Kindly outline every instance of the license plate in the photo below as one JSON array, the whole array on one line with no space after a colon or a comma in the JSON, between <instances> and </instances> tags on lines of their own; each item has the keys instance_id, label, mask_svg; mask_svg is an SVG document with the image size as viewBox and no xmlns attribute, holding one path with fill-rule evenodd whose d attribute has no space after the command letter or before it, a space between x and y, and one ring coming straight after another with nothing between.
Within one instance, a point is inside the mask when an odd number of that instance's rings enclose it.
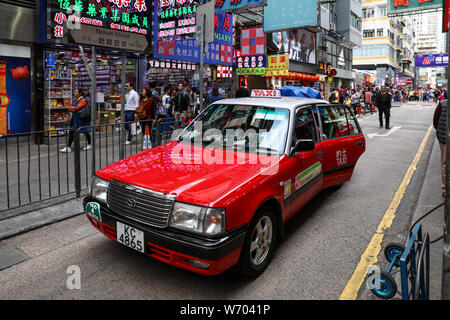
<instances>
[{"instance_id":1,"label":"license plate","mask_svg":"<svg viewBox=\"0 0 450 320\"><path fill-rule=\"evenodd\" d=\"M142 253L144 253L144 233L137 229L127 225L117 222L117 241L122 244L133 249Z\"/></svg>"}]
</instances>

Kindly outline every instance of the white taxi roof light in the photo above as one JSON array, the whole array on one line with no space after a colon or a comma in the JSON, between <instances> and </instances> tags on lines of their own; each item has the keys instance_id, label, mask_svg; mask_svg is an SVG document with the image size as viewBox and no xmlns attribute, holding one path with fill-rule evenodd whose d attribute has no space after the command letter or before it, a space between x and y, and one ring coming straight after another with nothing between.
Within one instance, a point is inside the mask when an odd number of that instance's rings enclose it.
<instances>
[{"instance_id":1,"label":"white taxi roof light","mask_svg":"<svg viewBox=\"0 0 450 320\"><path fill-rule=\"evenodd\" d=\"M281 98L281 91L279 90L262 90L254 89L256 90L252 90L251 97L257 98Z\"/></svg>"}]
</instances>

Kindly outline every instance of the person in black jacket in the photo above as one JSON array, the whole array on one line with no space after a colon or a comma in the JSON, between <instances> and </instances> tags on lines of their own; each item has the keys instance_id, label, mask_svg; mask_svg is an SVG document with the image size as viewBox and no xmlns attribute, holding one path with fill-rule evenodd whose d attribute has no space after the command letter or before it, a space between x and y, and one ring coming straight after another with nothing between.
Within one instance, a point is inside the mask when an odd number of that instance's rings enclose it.
<instances>
[{"instance_id":1,"label":"person in black jacket","mask_svg":"<svg viewBox=\"0 0 450 320\"><path fill-rule=\"evenodd\" d=\"M179 84L178 88L178 92L176 94L174 98L172 110L172 116L176 119L174 120L179 121L182 119L187 117L188 113L190 113L191 112L189 104L189 98L182 84Z\"/></svg>"},{"instance_id":2,"label":"person in black jacket","mask_svg":"<svg viewBox=\"0 0 450 320\"><path fill-rule=\"evenodd\" d=\"M377 94L375 98L376 104L377 109L378 107L379 116L380 128L383 128L383 113L385 117L385 121L386 129L390 129L390 113L392 97L385 86L383 86L380 93Z\"/></svg>"},{"instance_id":3,"label":"person in black jacket","mask_svg":"<svg viewBox=\"0 0 450 320\"><path fill-rule=\"evenodd\" d=\"M241 81L241 85L239 89L236 92L236 98L249 97L250 97L250 93L248 89L245 86L245 81Z\"/></svg>"},{"instance_id":4,"label":"person in black jacket","mask_svg":"<svg viewBox=\"0 0 450 320\"><path fill-rule=\"evenodd\" d=\"M446 161L447 153L446 141L447 131L447 110L448 100L442 100L438 105L435 111L433 121L433 125L436 130L436 135L439 142L440 147L441 151L441 159L442 181L442 194L445 199L446 195L446 175L447 165Z\"/></svg>"}]
</instances>

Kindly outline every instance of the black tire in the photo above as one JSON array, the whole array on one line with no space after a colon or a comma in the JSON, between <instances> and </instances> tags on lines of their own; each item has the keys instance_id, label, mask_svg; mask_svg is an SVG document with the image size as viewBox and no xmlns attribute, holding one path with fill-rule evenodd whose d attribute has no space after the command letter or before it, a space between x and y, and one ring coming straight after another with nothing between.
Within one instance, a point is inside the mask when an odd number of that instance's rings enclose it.
<instances>
[{"instance_id":1,"label":"black tire","mask_svg":"<svg viewBox=\"0 0 450 320\"><path fill-rule=\"evenodd\" d=\"M337 184L329 187L330 190L336 191L340 189L343 185L343 183L339 183L341 184Z\"/></svg>"},{"instance_id":2,"label":"black tire","mask_svg":"<svg viewBox=\"0 0 450 320\"><path fill-rule=\"evenodd\" d=\"M275 210L270 206L263 206L258 211L252 221L242 249L239 261L235 269L243 276L251 278L255 278L264 272L269 264L276 246L277 234L277 220ZM262 229L260 227L267 228L267 234L261 235L261 231L258 235L258 228ZM266 235L269 239L261 239ZM261 245L255 247L256 242ZM270 240L270 244L266 244L268 240ZM258 253L262 253L259 258Z\"/></svg>"}]
</instances>

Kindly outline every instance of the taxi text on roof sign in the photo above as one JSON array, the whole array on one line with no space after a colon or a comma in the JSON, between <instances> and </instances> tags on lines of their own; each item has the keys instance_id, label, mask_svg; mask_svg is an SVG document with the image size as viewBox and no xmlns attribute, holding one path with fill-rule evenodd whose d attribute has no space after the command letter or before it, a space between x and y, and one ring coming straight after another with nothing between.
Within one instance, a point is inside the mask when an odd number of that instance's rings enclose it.
<instances>
[{"instance_id":1,"label":"taxi text on roof sign","mask_svg":"<svg viewBox=\"0 0 450 320\"><path fill-rule=\"evenodd\" d=\"M252 90L251 97L264 97L277 98L281 98L281 91L279 90Z\"/></svg>"}]
</instances>

